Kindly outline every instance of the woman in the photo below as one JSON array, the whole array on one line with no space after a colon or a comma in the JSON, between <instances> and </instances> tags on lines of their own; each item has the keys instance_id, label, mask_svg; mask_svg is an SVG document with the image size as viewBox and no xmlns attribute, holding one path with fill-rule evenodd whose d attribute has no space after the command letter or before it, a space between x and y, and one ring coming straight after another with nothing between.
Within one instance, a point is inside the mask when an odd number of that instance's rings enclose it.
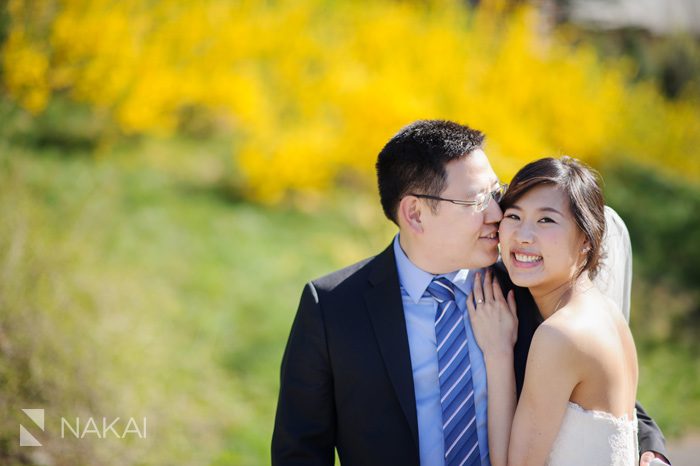
<instances>
[{"instance_id":1,"label":"woman","mask_svg":"<svg viewBox=\"0 0 700 466\"><path fill-rule=\"evenodd\" d=\"M595 175L590 169L574 159L564 157L559 159L545 158L527 165L517 173L501 203L504 215L499 230L502 260L513 283L529 289L544 320L535 333L530 348L522 393L516 408L516 395L513 371L513 345L516 339L517 316L512 291L506 302L496 280L487 271L483 288L477 279L468 307L477 342L483 351L487 368L489 449L492 465L634 465L638 457L635 403L638 372L635 345L623 315L592 283L601 257L601 244L605 228L603 197Z\"/></svg>"}]
</instances>

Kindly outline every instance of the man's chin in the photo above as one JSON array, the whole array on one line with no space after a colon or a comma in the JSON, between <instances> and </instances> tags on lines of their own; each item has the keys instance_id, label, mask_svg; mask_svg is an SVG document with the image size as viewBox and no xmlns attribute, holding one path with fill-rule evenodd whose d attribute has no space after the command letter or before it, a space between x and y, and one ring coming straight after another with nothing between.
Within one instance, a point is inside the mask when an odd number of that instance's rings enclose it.
<instances>
[{"instance_id":1,"label":"man's chin","mask_svg":"<svg viewBox=\"0 0 700 466\"><path fill-rule=\"evenodd\" d=\"M485 268L489 267L493 265L497 262L499 255L497 250L492 253L486 252L480 255L480 257L475 261L473 257L469 262L468 260L468 265L463 267L463 268L472 270Z\"/></svg>"},{"instance_id":2,"label":"man's chin","mask_svg":"<svg viewBox=\"0 0 700 466\"><path fill-rule=\"evenodd\" d=\"M490 251L485 254L485 262L483 266L481 267L488 267L495 264L497 261L499 257L499 252L497 247Z\"/></svg>"}]
</instances>

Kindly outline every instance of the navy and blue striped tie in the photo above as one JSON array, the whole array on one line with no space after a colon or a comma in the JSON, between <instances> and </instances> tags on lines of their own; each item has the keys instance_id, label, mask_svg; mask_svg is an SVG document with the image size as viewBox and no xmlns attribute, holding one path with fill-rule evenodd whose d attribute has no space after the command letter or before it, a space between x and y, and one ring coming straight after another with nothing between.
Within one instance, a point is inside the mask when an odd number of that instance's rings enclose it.
<instances>
[{"instance_id":1,"label":"navy and blue striped tie","mask_svg":"<svg viewBox=\"0 0 700 466\"><path fill-rule=\"evenodd\" d=\"M480 464L480 455L477 436L474 394L466 332L462 315L456 304L453 284L444 277L436 277L428 287L428 293L435 298L438 304L435 320L435 328L438 358L439 381L442 412L445 455L445 466L471 466Z\"/></svg>"}]
</instances>

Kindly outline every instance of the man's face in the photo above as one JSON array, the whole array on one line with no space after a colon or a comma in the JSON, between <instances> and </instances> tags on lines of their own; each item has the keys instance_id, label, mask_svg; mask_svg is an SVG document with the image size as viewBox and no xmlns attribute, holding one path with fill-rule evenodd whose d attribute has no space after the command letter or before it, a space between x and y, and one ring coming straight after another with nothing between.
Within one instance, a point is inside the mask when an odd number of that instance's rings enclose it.
<instances>
[{"instance_id":1,"label":"man's face","mask_svg":"<svg viewBox=\"0 0 700 466\"><path fill-rule=\"evenodd\" d=\"M498 257L498 223L503 216L497 202L491 199L486 209L478 213L474 206L457 205L446 201L439 201L437 210L434 214L426 207L422 216L423 230L421 241L424 255L430 259L431 273L446 273L465 268L473 269L485 267L495 263ZM479 193L492 191L499 181L484 152L479 149L467 156L450 162L446 165L447 185L439 197L458 200L474 200Z\"/></svg>"}]
</instances>

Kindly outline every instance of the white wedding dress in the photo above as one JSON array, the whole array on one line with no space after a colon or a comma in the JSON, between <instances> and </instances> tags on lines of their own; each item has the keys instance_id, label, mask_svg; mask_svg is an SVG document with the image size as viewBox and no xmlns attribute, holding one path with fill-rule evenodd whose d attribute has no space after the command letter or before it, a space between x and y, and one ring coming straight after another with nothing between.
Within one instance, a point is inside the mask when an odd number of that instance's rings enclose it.
<instances>
[{"instance_id":1,"label":"white wedding dress","mask_svg":"<svg viewBox=\"0 0 700 466\"><path fill-rule=\"evenodd\" d=\"M632 420L626 416L618 418L606 412L586 410L574 403L569 402L561 427L546 465L551 466L632 466L638 464L638 446L637 433L638 427L636 413Z\"/></svg>"}]
</instances>

